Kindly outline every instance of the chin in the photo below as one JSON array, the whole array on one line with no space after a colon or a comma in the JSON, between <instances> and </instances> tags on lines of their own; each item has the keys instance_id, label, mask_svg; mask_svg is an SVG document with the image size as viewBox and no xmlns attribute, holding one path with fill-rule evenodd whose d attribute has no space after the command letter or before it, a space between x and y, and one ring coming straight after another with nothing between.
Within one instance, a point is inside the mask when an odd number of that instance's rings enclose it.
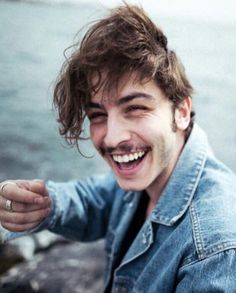
<instances>
[{"instance_id":1,"label":"chin","mask_svg":"<svg viewBox=\"0 0 236 293\"><path fill-rule=\"evenodd\" d=\"M145 182L140 182L140 179L139 182L130 180L121 179L117 178L117 181L119 185L123 190L128 191L141 191L145 190L148 186L148 184L143 183Z\"/></svg>"}]
</instances>

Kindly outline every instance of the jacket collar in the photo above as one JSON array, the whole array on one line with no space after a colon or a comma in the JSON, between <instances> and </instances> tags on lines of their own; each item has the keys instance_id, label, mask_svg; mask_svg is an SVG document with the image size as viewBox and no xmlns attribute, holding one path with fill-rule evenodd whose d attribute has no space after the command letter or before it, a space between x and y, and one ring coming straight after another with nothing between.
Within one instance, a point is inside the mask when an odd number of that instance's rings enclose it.
<instances>
[{"instance_id":1,"label":"jacket collar","mask_svg":"<svg viewBox=\"0 0 236 293\"><path fill-rule=\"evenodd\" d=\"M202 173L205 163L208 149L209 149L206 136L202 129L196 124L194 124L192 131L188 139L180 156L173 172L157 204L150 216L150 220L154 222L169 226L174 225L177 220L180 219L188 208L193 197Z\"/></svg>"}]
</instances>

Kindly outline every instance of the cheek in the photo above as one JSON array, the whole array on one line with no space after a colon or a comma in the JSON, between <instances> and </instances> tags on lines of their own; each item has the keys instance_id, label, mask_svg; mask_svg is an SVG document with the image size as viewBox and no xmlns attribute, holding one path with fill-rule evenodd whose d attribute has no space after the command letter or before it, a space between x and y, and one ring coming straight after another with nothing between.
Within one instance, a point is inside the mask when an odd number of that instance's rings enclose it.
<instances>
[{"instance_id":1,"label":"cheek","mask_svg":"<svg viewBox=\"0 0 236 293\"><path fill-rule=\"evenodd\" d=\"M157 150L157 153L162 155L167 151L169 151L169 147L172 146L175 134L172 129L172 117L168 117L168 119L165 118L167 117L157 117L151 116L149 120L145 120L149 122L144 124L140 128L141 131L142 129L142 133L140 133L140 137L148 143L151 144L154 149Z\"/></svg>"},{"instance_id":2,"label":"cheek","mask_svg":"<svg viewBox=\"0 0 236 293\"><path fill-rule=\"evenodd\" d=\"M99 125L90 125L90 135L92 143L93 143L96 148L99 148L102 142L104 136L104 132L103 128L98 126Z\"/></svg>"}]
</instances>

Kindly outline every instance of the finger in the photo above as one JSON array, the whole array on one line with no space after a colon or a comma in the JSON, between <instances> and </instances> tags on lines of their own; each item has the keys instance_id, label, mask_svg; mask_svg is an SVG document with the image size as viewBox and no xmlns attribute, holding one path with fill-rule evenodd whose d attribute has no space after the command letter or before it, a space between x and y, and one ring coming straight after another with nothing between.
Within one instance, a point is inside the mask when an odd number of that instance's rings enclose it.
<instances>
[{"instance_id":1,"label":"finger","mask_svg":"<svg viewBox=\"0 0 236 293\"><path fill-rule=\"evenodd\" d=\"M16 181L12 181L17 184L18 187L26 190L30 190L30 181L28 180L14 180Z\"/></svg>"},{"instance_id":2,"label":"finger","mask_svg":"<svg viewBox=\"0 0 236 293\"><path fill-rule=\"evenodd\" d=\"M27 190L32 191L32 192L40 194L44 196L48 196L48 194L44 181L40 179L36 179L32 180L12 180L7 183L12 183L17 184L18 187Z\"/></svg>"},{"instance_id":3,"label":"finger","mask_svg":"<svg viewBox=\"0 0 236 293\"><path fill-rule=\"evenodd\" d=\"M37 179L30 181L30 190L35 193L39 194L43 196L49 196L48 192L46 188L46 186L43 180Z\"/></svg>"},{"instance_id":4,"label":"finger","mask_svg":"<svg viewBox=\"0 0 236 293\"><path fill-rule=\"evenodd\" d=\"M14 201L13 200L11 205L13 213L14 212L27 212L41 209L45 208L49 208L51 205L51 201L50 197L44 197L43 199L43 203L41 204L35 204L19 203ZM2 196L0 196L0 210L6 210L6 202L7 200Z\"/></svg>"},{"instance_id":5,"label":"finger","mask_svg":"<svg viewBox=\"0 0 236 293\"><path fill-rule=\"evenodd\" d=\"M1 222L1 226L6 229L13 232L21 232L32 229L36 227L40 224L40 220L39 222L37 222L26 224L17 224L5 222Z\"/></svg>"},{"instance_id":6,"label":"finger","mask_svg":"<svg viewBox=\"0 0 236 293\"><path fill-rule=\"evenodd\" d=\"M38 194L28 190L18 187L18 185L8 184L4 186L4 187L1 194L2 194L4 198L17 202L22 203L35 203L40 204L44 202L43 197L41 194Z\"/></svg>"},{"instance_id":7,"label":"finger","mask_svg":"<svg viewBox=\"0 0 236 293\"><path fill-rule=\"evenodd\" d=\"M44 201L40 204L26 204L24 203L12 202L12 210L15 212L20 212L24 213L27 212L34 211L42 209L50 208L51 206L51 198L49 197L44 197L43 200Z\"/></svg>"},{"instance_id":8,"label":"finger","mask_svg":"<svg viewBox=\"0 0 236 293\"><path fill-rule=\"evenodd\" d=\"M27 224L35 222L41 221L47 217L50 212L50 208L45 208L47 209L43 209L29 212L25 213L15 212L10 212L3 210L2 211L0 214L0 220L1 222L5 222L17 224Z\"/></svg>"},{"instance_id":9,"label":"finger","mask_svg":"<svg viewBox=\"0 0 236 293\"><path fill-rule=\"evenodd\" d=\"M4 194L3 193L4 188L8 185L12 185L16 186L16 183L13 181L3 181L2 183L1 181L0 188L0 195Z\"/></svg>"}]
</instances>

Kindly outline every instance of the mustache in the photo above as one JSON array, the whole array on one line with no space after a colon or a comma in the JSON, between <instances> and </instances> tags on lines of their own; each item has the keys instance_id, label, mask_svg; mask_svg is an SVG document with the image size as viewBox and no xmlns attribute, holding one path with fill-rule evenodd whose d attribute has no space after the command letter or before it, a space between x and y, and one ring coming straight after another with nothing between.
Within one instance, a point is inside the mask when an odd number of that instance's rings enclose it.
<instances>
[{"instance_id":1,"label":"mustache","mask_svg":"<svg viewBox=\"0 0 236 293\"><path fill-rule=\"evenodd\" d=\"M104 145L99 148L100 153L104 156L105 155L110 155L116 153L128 153L142 151L147 151L151 149L150 146L144 145L137 145L135 146L131 144L125 144L115 147L104 146Z\"/></svg>"}]
</instances>

